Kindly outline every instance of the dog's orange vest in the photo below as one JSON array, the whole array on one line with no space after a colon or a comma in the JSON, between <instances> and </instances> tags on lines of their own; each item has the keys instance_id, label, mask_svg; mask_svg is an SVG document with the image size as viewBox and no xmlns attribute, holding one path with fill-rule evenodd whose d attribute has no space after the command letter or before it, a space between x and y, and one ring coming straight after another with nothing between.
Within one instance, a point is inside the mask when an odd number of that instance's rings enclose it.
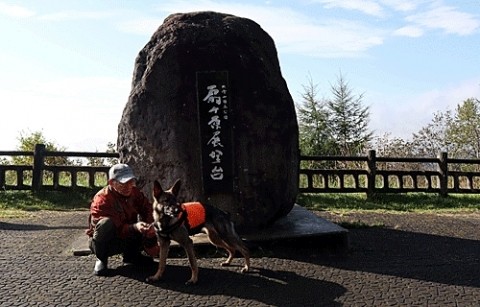
<instances>
[{"instance_id":1,"label":"dog's orange vest","mask_svg":"<svg viewBox=\"0 0 480 307\"><path fill-rule=\"evenodd\" d=\"M199 202L186 202L188 203L183 203L182 206L186 212L187 214L187 218L190 229L193 229L205 223L205 221L206 215L204 206Z\"/></svg>"}]
</instances>

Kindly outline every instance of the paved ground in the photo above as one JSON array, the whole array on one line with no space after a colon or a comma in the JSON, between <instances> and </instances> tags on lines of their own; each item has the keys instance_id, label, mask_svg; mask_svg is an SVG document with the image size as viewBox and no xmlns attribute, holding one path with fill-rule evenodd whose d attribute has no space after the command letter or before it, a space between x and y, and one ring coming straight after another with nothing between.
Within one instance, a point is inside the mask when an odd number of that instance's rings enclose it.
<instances>
[{"instance_id":1,"label":"paved ground","mask_svg":"<svg viewBox=\"0 0 480 307\"><path fill-rule=\"evenodd\" d=\"M345 222L358 226L349 232L350 250L343 254L320 244L295 244L291 242L253 246L252 273L245 275L239 273L240 261L235 262L238 266L227 268L219 267L219 257L201 257L199 261L200 271L200 284L192 287L183 286L189 275L187 262L184 258L169 258L165 280L156 284L146 284L143 279L154 271L154 267L123 266L120 258L112 259L110 267L115 268L113 276L103 278L92 276L94 260L92 256L73 256L71 248L73 242L82 232L86 224L86 211L72 212L34 212L30 218L0 220L0 306L239 306L480 306L480 234L478 230L480 223L480 214L450 215L418 214L347 214L342 216L324 212L316 212L321 216L334 222ZM214 256L212 250L204 252Z\"/></svg>"}]
</instances>

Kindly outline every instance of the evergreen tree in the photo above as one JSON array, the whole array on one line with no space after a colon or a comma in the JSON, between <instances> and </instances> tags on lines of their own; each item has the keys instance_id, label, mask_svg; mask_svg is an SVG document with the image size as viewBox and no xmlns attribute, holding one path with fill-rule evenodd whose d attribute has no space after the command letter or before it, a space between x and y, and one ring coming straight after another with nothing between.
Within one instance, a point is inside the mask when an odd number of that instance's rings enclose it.
<instances>
[{"instance_id":1,"label":"evergreen tree","mask_svg":"<svg viewBox=\"0 0 480 307\"><path fill-rule=\"evenodd\" d=\"M330 137L328 133L328 113L326 109L326 101L318 99L318 85L313 83L312 79L310 77L308 84L303 86L304 91L302 95L302 105L297 107L297 111L299 122L299 141L301 153L305 155L314 155L329 154L330 141Z\"/></svg>"},{"instance_id":2,"label":"evergreen tree","mask_svg":"<svg viewBox=\"0 0 480 307\"><path fill-rule=\"evenodd\" d=\"M450 124L447 131L447 135L450 141L453 145L451 151L453 156L460 158L480 158L480 100L475 98L469 98L461 104L457 106L455 115Z\"/></svg>"},{"instance_id":3,"label":"evergreen tree","mask_svg":"<svg viewBox=\"0 0 480 307\"><path fill-rule=\"evenodd\" d=\"M369 107L362 106L363 94L356 96L341 74L337 80L336 84L330 87L334 98L327 102L327 107L329 111L328 130L331 138L336 146L336 154L345 155L357 155L363 152L374 134L368 130L369 118Z\"/></svg>"}]
</instances>

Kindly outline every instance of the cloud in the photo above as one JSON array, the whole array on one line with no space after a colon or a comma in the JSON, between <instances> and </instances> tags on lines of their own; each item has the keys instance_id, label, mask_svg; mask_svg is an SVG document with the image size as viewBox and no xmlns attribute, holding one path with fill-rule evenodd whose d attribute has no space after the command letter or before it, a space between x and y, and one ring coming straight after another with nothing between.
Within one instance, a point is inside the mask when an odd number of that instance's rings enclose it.
<instances>
[{"instance_id":1,"label":"cloud","mask_svg":"<svg viewBox=\"0 0 480 307\"><path fill-rule=\"evenodd\" d=\"M172 0L157 6L149 13L140 13L135 10L87 11L79 11L75 10L54 12L38 16L38 20L55 22L88 19L98 20L108 18L116 27L121 32L149 37L163 22L168 15L181 12L206 11L217 11L251 19L258 23L274 40L280 52L284 53L326 58L355 57L362 56L368 49L383 44L384 38L387 32L383 29L373 27L361 21L334 19L329 17L323 18L314 18L288 7L282 6L273 6L266 3L262 5L253 5L241 3L227 3L219 1L206 0L194 1ZM342 6L361 9L369 14L376 15L376 11L380 6L371 1L362 6L359 1L348 1ZM340 5L340 2L330 1L322 1L329 5ZM111 18L113 15L116 19Z\"/></svg>"},{"instance_id":2,"label":"cloud","mask_svg":"<svg viewBox=\"0 0 480 307\"><path fill-rule=\"evenodd\" d=\"M416 37L420 37L424 34L424 30L421 28L417 26L405 26L403 27L398 29L393 32L393 35L399 36Z\"/></svg>"},{"instance_id":3,"label":"cloud","mask_svg":"<svg viewBox=\"0 0 480 307\"><path fill-rule=\"evenodd\" d=\"M357 57L361 55L370 48L383 44L383 32L358 23L344 20L336 20L326 21L322 23L306 23L298 20L276 25L270 32L275 39L280 50L285 53L301 54L316 57L327 57L331 58L348 57Z\"/></svg>"},{"instance_id":4,"label":"cloud","mask_svg":"<svg viewBox=\"0 0 480 307\"><path fill-rule=\"evenodd\" d=\"M405 12L413 11L423 2L425 2L425 0L408 1L404 0L313 0L313 2L323 4L325 8L339 8L347 10L359 11L360 12L371 16L380 17L387 17L387 9L393 9L394 11Z\"/></svg>"},{"instance_id":5,"label":"cloud","mask_svg":"<svg viewBox=\"0 0 480 307\"><path fill-rule=\"evenodd\" d=\"M447 6L439 6L424 12L405 17L407 21L428 29L440 29L450 34L467 35L475 33L480 27L480 20L475 18L475 16L471 14L459 11L456 8Z\"/></svg>"},{"instance_id":6,"label":"cloud","mask_svg":"<svg viewBox=\"0 0 480 307\"><path fill-rule=\"evenodd\" d=\"M317 2L324 4L324 8L340 8L350 10L356 10L369 15L380 17L384 16L384 12L382 6L375 1L365 0L317 0Z\"/></svg>"},{"instance_id":7,"label":"cloud","mask_svg":"<svg viewBox=\"0 0 480 307\"><path fill-rule=\"evenodd\" d=\"M384 3L389 5L398 10L405 10L406 13L417 9L417 12L406 16L405 20L408 24L394 31L393 30L393 35L399 36L416 37L420 37L426 34L430 30L443 30L446 34L469 35L476 33L480 27L480 20L472 14L460 11L454 7L439 5L440 2L434 1L424 1L417 3L420 7L420 4L428 4L430 8L420 11L414 4L405 3L398 0L383 0Z\"/></svg>"},{"instance_id":8,"label":"cloud","mask_svg":"<svg viewBox=\"0 0 480 307\"><path fill-rule=\"evenodd\" d=\"M391 7L393 10L402 12L406 12L415 10L421 1L416 0L416 1L396 0L381 0L381 2L387 6Z\"/></svg>"},{"instance_id":9,"label":"cloud","mask_svg":"<svg viewBox=\"0 0 480 307\"><path fill-rule=\"evenodd\" d=\"M250 5L239 3L226 3L206 0L204 1L170 1L157 7L158 11L166 14L159 18L143 17L124 21L118 24L118 29L125 32L148 36L160 26L169 14L183 12L206 11L211 10L248 18L256 22L273 38L278 49L283 53L329 58L348 57L359 57L368 49L381 44L386 33L384 30L378 29L356 21L325 18L313 18L287 7L274 7L267 5Z\"/></svg>"},{"instance_id":10,"label":"cloud","mask_svg":"<svg viewBox=\"0 0 480 307\"><path fill-rule=\"evenodd\" d=\"M26 18L31 17L35 15L35 12L24 7L16 5L12 5L1 2L0 3L0 15L5 15L10 17L19 18Z\"/></svg>"},{"instance_id":11,"label":"cloud","mask_svg":"<svg viewBox=\"0 0 480 307\"><path fill-rule=\"evenodd\" d=\"M461 81L443 89L432 89L417 94L413 96L393 97L394 101L388 104L383 103L386 99L377 96L378 103L371 104L371 126L377 135L381 135L385 133L390 133L394 136L403 138L407 140L411 138L412 134L417 132L423 127L430 123L433 118L433 114L439 111L444 112L448 110L454 111L458 105L467 99L480 97L480 78ZM392 100L392 96L388 99Z\"/></svg>"}]
</instances>

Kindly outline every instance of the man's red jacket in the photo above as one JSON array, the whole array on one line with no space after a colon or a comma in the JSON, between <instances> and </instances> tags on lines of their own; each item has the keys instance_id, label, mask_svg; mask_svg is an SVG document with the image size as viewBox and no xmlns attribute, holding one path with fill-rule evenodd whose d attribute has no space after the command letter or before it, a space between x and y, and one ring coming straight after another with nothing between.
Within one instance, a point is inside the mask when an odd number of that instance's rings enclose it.
<instances>
[{"instance_id":1,"label":"man's red jacket","mask_svg":"<svg viewBox=\"0 0 480 307\"><path fill-rule=\"evenodd\" d=\"M151 203L137 187L134 187L131 196L127 197L121 195L107 186L99 191L94 197L90 207L90 224L89 228L86 232L90 237L93 236L94 227L101 218L108 217L112 219L117 231L117 236L123 239L134 233L133 225L138 221L138 216L140 216L141 220L149 224L153 222L153 209Z\"/></svg>"}]
</instances>

